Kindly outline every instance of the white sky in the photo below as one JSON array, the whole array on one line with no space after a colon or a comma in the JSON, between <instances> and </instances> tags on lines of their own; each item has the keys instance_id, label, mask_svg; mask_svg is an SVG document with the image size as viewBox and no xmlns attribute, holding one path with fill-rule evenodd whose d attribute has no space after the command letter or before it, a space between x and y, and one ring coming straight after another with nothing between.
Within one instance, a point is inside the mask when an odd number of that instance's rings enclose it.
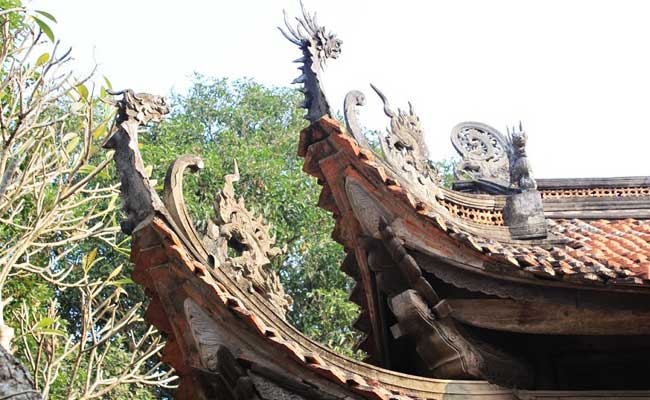
<instances>
[{"instance_id":1,"label":"white sky","mask_svg":"<svg viewBox=\"0 0 650 400\"><path fill-rule=\"evenodd\" d=\"M325 73L325 86L331 103L341 110L345 92L354 89L363 90L368 100L360 119L368 128L383 129L388 123L381 110L381 103L367 84L373 82L388 96L393 106L405 108L410 99L423 122L432 159L445 158L455 154L448 137L457 122L472 120L486 123L502 131L521 119L528 134L528 152L537 178L566 177L650 175L650 127L647 116L650 112L650 1L551 1L493 0L415 1L303 0L308 10L318 12L318 20L344 40L341 58L331 61ZM282 8L292 16L299 15L299 0L172 1L160 0L60 0L54 1L34 0L29 7L50 11L59 21L54 33L67 45L72 45L81 69L88 69L95 58L116 89L126 88L160 94L186 89L193 71L216 77L251 77L265 84L287 86L298 73L291 61L300 56L299 50L281 36L275 27L282 24Z\"/></svg>"}]
</instances>

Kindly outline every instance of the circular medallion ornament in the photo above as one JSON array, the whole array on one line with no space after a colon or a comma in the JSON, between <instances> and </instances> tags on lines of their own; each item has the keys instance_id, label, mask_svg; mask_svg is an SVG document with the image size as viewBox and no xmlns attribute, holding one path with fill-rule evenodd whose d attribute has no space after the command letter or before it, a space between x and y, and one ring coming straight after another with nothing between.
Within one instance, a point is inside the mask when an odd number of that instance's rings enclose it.
<instances>
[{"instance_id":1,"label":"circular medallion ornament","mask_svg":"<svg viewBox=\"0 0 650 400\"><path fill-rule=\"evenodd\" d=\"M505 137L497 130L485 124L477 122L463 122L453 127L451 138L452 143L457 152L461 155L462 160L457 169L475 179L480 178L494 179L506 181L509 181L508 146Z\"/></svg>"}]
</instances>

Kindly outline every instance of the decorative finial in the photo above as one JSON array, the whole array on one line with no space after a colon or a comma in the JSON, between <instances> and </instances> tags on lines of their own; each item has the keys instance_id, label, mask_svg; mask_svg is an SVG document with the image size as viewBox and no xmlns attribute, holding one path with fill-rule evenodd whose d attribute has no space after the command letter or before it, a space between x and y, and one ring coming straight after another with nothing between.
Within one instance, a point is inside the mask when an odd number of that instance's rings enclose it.
<instances>
[{"instance_id":1,"label":"decorative finial","mask_svg":"<svg viewBox=\"0 0 650 400\"><path fill-rule=\"evenodd\" d=\"M301 1L302 18L296 18L297 24L295 28L290 24L286 12L284 12L285 29L278 27L283 36L291 42L299 47L302 52L302 57L294 61L303 64L298 68L302 73L292 83L297 84L303 84L301 90L304 94L305 98L301 107L307 109L306 119L312 123L324 116L331 116L330 108L323 89L322 72L328 59L336 59L340 55L342 42L335 34L326 31L323 26L319 26L315 14L309 15Z\"/></svg>"}]
</instances>

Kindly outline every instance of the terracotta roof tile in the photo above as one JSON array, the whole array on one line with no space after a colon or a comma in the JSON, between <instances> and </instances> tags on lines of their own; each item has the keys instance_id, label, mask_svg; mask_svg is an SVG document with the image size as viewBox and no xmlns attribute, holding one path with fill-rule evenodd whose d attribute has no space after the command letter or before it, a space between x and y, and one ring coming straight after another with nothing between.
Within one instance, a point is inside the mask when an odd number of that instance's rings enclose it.
<instances>
[{"instance_id":1,"label":"terracotta roof tile","mask_svg":"<svg viewBox=\"0 0 650 400\"><path fill-rule=\"evenodd\" d=\"M641 285L650 284L644 280L650 278L650 234L644 232L650 230L650 221L629 219L623 220L597 220L591 221L573 219L569 220L548 220L551 233L557 239L564 240L564 244L534 245L524 240L520 243L500 242L489 237L470 233L450 221L445 222L451 236L501 263L505 260L536 276L552 278L568 279L574 282L600 282L612 284Z\"/></svg>"}]
</instances>

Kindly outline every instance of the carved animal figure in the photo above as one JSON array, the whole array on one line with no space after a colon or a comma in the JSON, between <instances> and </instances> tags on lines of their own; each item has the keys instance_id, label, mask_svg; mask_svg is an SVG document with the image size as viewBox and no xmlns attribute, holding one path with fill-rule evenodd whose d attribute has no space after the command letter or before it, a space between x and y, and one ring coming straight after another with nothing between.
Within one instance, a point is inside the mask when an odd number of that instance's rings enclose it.
<instances>
[{"instance_id":1,"label":"carved animal figure","mask_svg":"<svg viewBox=\"0 0 650 400\"><path fill-rule=\"evenodd\" d=\"M315 14L311 15L307 13L301 2L302 19L296 17L297 25L294 29L289 22L286 13L284 14L286 30L278 28L285 37L301 49L303 56L293 62L303 64L298 68L302 74L292 82L304 85L300 90L304 92L305 99L301 107L307 109L306 119L312 123L326 115L331 116L330 108L324 92L321 73L328 59L336 59L340 55L342 42L335 34L326 31L324 27L318 25Z\"/></svg>"},{"instance_id":2,"label":"carved animal figure","mask_svg":"<svg viewBox=\"0 0 650 400\"><path fill-rule=\"evenodd\" d=\"M114 103L118 109L116 120L116 131L108 137L103 147L116 150L114 154L114 159L120 175L123 208L127 215L127 220L120 223L123 232L131 234L138 224L154 213L151 204L161 203L157 195L151 191L144 169L144 165L137 147L138 141L138 127L149 122L159 122L165 114L169 113L169 108L164 97L143 93L135 93L131 90L109 93L113 95L123 95L122 99Z\"/></svg>"},{"instance_id":3,"label":"carved animal figure","mask_svg":"<svg viewBox=\"0 0 650 400\"><path fill-rule=\"evenodd\" d=\"M537 188L536 182L532 175L532 170L526 154L525 148L527 140L527 135L523 128L522 124L520 121L518 131L514 126L511 133L508 128L508 155L510 170L510 183L523 191L532 190Z\"/></svg>"},{"instance_id":4,"label":"carved animal figure","mask_svg":"<svg viewBox=\"0 0 650 400\"><path fill-rule=\"evenodd\" d=\"M382 100L385 114L390 118L390 127L387 131L387 135L380 135L380 145L389 164L406 172L410 175L410 179L426 185L429 181L435 183L439 182L439 174L430 162L428 150L424 141L424 135L420 120L409 101L409 112L400 109L396 112L392 110L385 95L371 83L371 86Z\"/></svg>"}]
</instances>

